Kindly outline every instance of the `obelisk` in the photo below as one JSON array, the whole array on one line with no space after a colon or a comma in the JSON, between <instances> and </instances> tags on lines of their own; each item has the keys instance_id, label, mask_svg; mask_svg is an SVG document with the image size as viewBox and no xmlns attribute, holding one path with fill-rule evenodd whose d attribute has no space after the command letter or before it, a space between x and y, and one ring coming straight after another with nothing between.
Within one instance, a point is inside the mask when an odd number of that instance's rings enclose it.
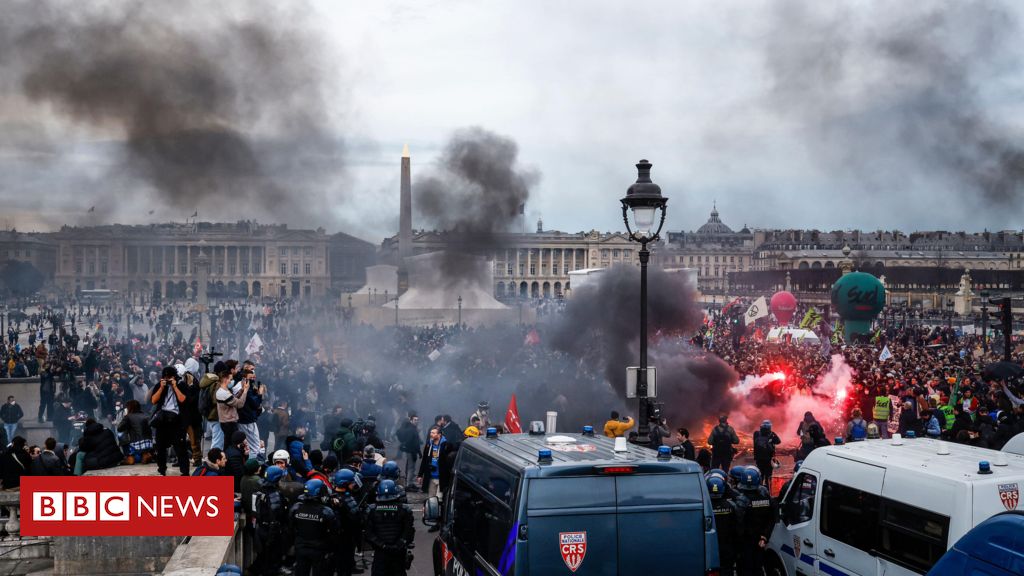
<instances>
[{"instance_id":1,"label":"obelisk","mask_svg":"<svg viewBox=\"0 0 1024 576\"><path fill-rule=\"evenodd\" d=\"M407 143L403 148L401 163L400 192L400 220L398 262L398 294L402 296L408 288L408 272L405 260L412 255L412 212L410 155Z\"/></svg>"}]
</instances>

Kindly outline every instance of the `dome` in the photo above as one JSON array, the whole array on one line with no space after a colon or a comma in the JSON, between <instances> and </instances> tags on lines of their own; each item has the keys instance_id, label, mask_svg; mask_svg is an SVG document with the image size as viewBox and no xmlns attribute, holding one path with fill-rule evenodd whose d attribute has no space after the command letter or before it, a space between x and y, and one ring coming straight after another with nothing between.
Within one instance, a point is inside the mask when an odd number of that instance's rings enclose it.
<instances>
[{"instance_id":1,"label":"dome","mask_svg":"<svg viewBox=\"0 0 1024 576\"><path fill-rule=\"evenodd\" d=\"M697 230L697 234L707 235L726 234L734 234L733 230L731 229L720 220L716 205L714 206L708 221Z\"/></svg>"}]
</instances>

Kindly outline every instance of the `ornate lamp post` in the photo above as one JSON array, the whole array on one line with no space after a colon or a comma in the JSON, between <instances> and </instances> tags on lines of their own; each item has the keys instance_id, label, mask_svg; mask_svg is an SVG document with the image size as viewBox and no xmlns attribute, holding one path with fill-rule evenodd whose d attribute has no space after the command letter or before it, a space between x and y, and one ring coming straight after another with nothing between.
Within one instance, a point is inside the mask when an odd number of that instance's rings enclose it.
<instances>
[{"instance_id":1,"label":"ornate lamp post","mask_svg":"<svg viewBox=\"0 0 1024 576\"><path fill-rule=\"evenodd\" d=\"M462 304L463 300L461 295L459 295L458 300L458 322L459 328L461 331L462 323Z\"/></svg>"},{"instance_id":2,"label":"ornate lamp post","mask_svg":"<svg viewBox=\"0 0 1024 576\"><path fill-rule=\"evenodd\" d=\"M652 182L650 175L652 164L645 159L636 164L638 172L637 181L627 189L626 196L621 199L622 213L630 240L641 244L639 255L641 268L640 321L640 368L637 376L638 416L638 443L645 444L649 442L649 416L651 409L650 401L648 397L647 366L648 361L647 348L647 271L650 255L648 244L657 241L666 217L667 198L662 196L660 187ZM659 210L661 214L655 230L654 226ZM630 210L632 214L632 226L630 222Z\"/></svg>"}]
</instances>

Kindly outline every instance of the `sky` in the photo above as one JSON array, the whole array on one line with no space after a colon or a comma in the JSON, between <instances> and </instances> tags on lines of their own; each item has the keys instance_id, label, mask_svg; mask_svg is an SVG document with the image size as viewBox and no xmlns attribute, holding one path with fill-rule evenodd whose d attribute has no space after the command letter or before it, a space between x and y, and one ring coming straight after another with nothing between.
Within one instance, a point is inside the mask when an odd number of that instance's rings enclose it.
<instances>
[{"instance_id":1,"label":"sky","mask_svg":"<svg viewBox=\"0 0 1024 576\"><path fill-rule=\"evenodd\" d=\"M276 61L261 85L262 63L233 45L192 39L172 44L188 63L212 53L237 87L208 114L186 114L184 123L227 125L256 141L255 166L245 161L239 169L269 171L277 182L235 198L169 180L158 170L123 167L150 159L108 105L83 112L68 101L82 95L64 88L61 66L27 91L25 70L39 72L18 32L59 21L58 31L84 20L62 14L56 8L0 29L0 48L13 46L0 81L0 197L6 206L3 225L25 230L54 228L65 222L86 224L186 219L194 210L211 219L247 219L348 232L374 242L397 232L400 153L404 143L410 146L414 182L434 172L449 140L457 131L477 126L518 144L517 166L538 175L525 207L530 230L541 217L547 230L622 230L619 200L636 177L634 165L641 157L654 163L652 176L669 198L667 230L692 230L705 222L714 202L730 227L840 229L965 230L1021 229L1024 153L1022 49L1019 39L1021 8L998 2L653 1L640 4L609 0L539 1L320 1L270 4L227 2L212 16L195 3L166 26L194 27L193 17L216 33L221 21L257 22L287 49L265 52ZM164 23L159 12L137 18L126 1L90 15L96 20L131 13L127 27ZM283 156L312 142L317 156ZM99 91L125 80L114 75ZM125 42L123 49L140 51L139 43Z\"/></svg>"}]
</instances>

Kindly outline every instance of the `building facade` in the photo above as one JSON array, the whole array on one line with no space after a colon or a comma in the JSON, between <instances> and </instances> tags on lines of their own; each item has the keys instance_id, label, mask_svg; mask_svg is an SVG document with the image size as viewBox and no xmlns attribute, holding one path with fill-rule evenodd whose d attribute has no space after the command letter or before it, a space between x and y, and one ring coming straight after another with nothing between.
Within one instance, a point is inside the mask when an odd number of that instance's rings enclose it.
<instances>
[{"instance_id":1,"label":"building facade","mask_svg":"<svg viewBox=\"0 0 1024 576\"><path fill-rule=\"evenodd\" d=\"M199 254L205 254L210 262L208 290L211 297L259 296L305 298L325 296L331 283L329 238L323 229L311 230L290 229L284 225L266 225L248 221L234 223L176 223L141 225L112 225L89 227L65 227L49 236L57 247L55 281L57 289L71 296L80 290L108 289L138 300L157 298L181 299L195 294L198 287L196 277Z\"/></svg>"},{"instance_id":2,"label":"building facade","mask_svg":"<svg viewBox=\"0 0 1024 576\"><path fill-rule=\"evenodd\" d=\"M48 282L53 279L56 266L57 247L48 234L42 233L23 233L13 230L0 232L0 264L10 260L31 263Z\"/></svg>"},{"instance_id":3,"label":"building facade","mask_svg":"<svg viewBox=\"0 0 1024 576\"><path fill-rule=\"evenodd\" d=\"M726 290L728 283L728 274L732 272L745 271L751 268L754 249L754 235L745 227L737 233L721 221L717 208L713 207L708 221L697 230L689 232L669 232L665 244L657 258L657 264L664 268L689 268L697 271L697 289L703 293L714 293Z\"/></svg>"},{"instance_id":4,"label":"building facade","mask_svg":"<svg viewBox=\"0 0 1024 576\"><path fill-rule=\"evenodd\" d=\"M591 268L606 268L619 264L639 266L639 244L629 240L628 235L620 232L604 233L596 231L572 233L545 230L539 222L537 231L532 233L509 233L500 235L492 241L493 247L467 250L484 256L494 264L494 296L499 299L516 298L561 298L571 287L569 272ZM440 231L413 231L412 236L412 254L416 255L443 250L450 246L452 236ZM397 264L398 237L390 237L383 242L379 260Z\"/></svg>"}]
</instances>

